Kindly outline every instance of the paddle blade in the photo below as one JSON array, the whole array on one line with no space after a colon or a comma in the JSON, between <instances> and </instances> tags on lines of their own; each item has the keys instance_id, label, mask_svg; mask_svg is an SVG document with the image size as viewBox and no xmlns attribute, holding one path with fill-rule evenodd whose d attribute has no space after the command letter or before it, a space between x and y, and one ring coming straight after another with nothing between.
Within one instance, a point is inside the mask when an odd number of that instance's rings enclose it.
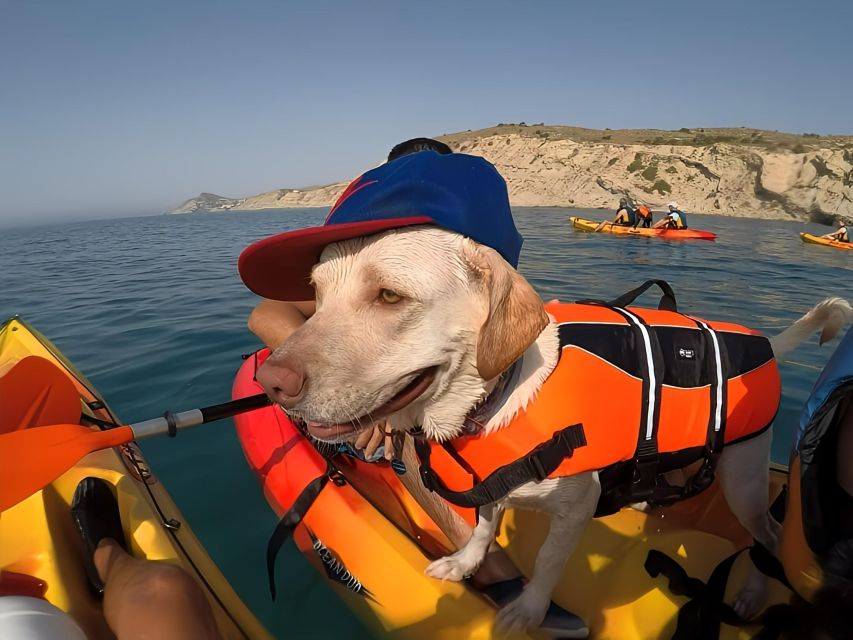
<instances>
[{"instance_id":1,"label":"paddle blade","mask_svg":"<svg viewBox=\"0 0 853 640\"><path fill-rule=\"evenodd\" d=\"M19 430L0 435L0 512L4 511L38 491L56 479L91 452L124 444L133 440L134 434L130 427L124 426L104 431L97 431L79 425L63 424Z\"/></svg>"},{"instance_id":2,"label":"paddle blade","mask_svg":"<svg viewBox=\"0 0 853 640\"><path fill-rule=\"evenodd\" d=\"M71 379L53 363L38 356L27 356L15 364L0 380L0 433L4 433L36 426L71 423L79 418L80 410L80 396Z\"/></svg>"}]
</instances>

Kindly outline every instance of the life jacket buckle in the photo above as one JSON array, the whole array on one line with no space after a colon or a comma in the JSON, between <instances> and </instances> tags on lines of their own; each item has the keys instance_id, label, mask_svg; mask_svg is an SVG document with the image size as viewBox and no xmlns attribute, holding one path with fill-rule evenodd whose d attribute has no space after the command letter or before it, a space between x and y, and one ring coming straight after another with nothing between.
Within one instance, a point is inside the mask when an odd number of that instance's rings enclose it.
<instances>
[{"instance_id":1,"label":"life jacket buckle","mask_svg":"<svg viewBox=\"0 0 853 640\"><path fill-rule=\"evenodd\" d=\"M347 485L347 481L343 474L339 470L335 469L328 474L329 479L333 482L334 485L339 487Z\"/></svg>"},{"instance_id":2,"label":"life jacket buckle","mask_svg":"<svg viewBox=\"0 0 853 640\"><path fill-rule=\"evenodd\" d=\"M630 501L644 501L653 496L657 483L657 477L658 459L647 461L637 461L635 465L630 492Z\"/></svg>"},{"instance_id":3,"label":"life jacket buckle","mask_svg":"<svg viewBox=\"0 0 853 640\"><path fill-rule=\"evenodd\" d=\"M694 475L689 478L684 489L686 496L691 496L700 493L709 487L713 482L715 478L715 471L712 459L708 456Z\"/></svg>"}]
</instances>

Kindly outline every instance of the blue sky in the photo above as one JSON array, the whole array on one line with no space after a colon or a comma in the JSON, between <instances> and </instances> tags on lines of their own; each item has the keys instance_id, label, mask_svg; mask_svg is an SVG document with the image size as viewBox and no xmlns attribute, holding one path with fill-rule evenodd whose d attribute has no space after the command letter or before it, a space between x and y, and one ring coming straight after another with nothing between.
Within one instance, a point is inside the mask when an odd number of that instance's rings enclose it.
<instances>
[{"instance_id":1,"label":"blue sky","mask_svg":"<svg viewBox=\"0 0 853 640\"><path fill-rule=\"evenodd\" d=\"M0 0L0 222L42 221L159 213L204 190L235 197L282 187L297 187L345 179L380 161L390 147L402 139L522 121L604 128L749 126L798 132L853 133L852 2L607 2L533 2L473 1L389 2L131 1Z\"/></svg>"}]
</instances>

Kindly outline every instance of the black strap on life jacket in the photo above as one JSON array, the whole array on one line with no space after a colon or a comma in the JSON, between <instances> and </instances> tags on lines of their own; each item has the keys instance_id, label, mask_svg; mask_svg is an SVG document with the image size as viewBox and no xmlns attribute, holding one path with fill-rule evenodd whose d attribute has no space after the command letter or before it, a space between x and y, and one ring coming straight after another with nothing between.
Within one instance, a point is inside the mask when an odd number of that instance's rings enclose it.
<instances>
[{"instance_id":1,"label":"black strap on life jacket","mask_svg":"<svg viewBox=\"0 0 853 640\"><path fill-rule=\"evenodd\" d=\"M599 504L610 502L617 510L621 505L633 502L652 501L666 497L661 492L668 491L669 485L660 482L658 470L660 459L657 443L664 369L663 354L655 331L639 316L622 306L626 306L653 285L657 285L664 293L659 305L659 309L677 312L674 293L669 284L662 280L650 280L610 302L591 300L578 301L579 304L596 305L611 309L626 320L634 336L635 349L639 351L640 370L642 374L641 416L635 453L628 486L611 488L619 495L602 495Z\"/></svg>"},{"instance_id":2,"label":"black strap on life jacket","mask_svg":"<svg viewBox=\"0 0 853 640\"><path fill-rule=\"evenodd\" d=\"M532 481L539 482L548 477L566 459L572 457L574 450L587 444L582 424L575 424L555 432L550 440L541 444L519 459L497 469L471 489L464 491L455 491L448 489L430 465L431 448L423 438L414 438L415 448L420 464L420 475L425 487L450 502L464 508L476 508L499 501L517 487Z\"/></svg>"},{"instance_id":3,"label":"black strap on life jacket","mask_svg":"<svg viewBox=\"0 0 853 640\"><path fill-rule=\"evenodd\" d=\"M730 366L725 343L708 324L700 320L693 319L699 327L705 339L706 363L710 370L711 388L711 404L706 439L704 459L701 466L686 482L678 499L686 498L697 494L709 487L714 481L716 467L724 446L728 409L727 388Z\"/></svg>"},{"instance_id":4,"label":"black strap on life jacket","mask_svg":"<svg viewBox=\"0 0 853 640\"><path fill-rule=\"evenodd\" d=\"M641 421L634 461L634 468L630 491L631 500L639 502L653 499L660 490L659 475L658 471L660 460L658 445L658 435L664 368L662 351L655 332L642 318L622 308L613 307L613 309L628 320L631 324L636 337L636 344L643 350L647 345L652 358L645 357L639 358L644 364L642 395ZM660 301L663 305L666 296Z\"/></svg>"}]
</instances>

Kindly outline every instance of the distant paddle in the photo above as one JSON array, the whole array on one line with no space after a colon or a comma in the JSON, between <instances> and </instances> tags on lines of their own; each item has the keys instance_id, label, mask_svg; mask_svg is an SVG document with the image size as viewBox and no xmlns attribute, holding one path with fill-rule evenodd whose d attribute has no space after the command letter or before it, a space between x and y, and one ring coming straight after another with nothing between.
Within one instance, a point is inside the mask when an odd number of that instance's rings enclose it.
<instances>
[{"instance_id":1,"label":"distant paddle","mask_svg":"<svg viewBox=\"0 0 853 640\"><path fill-rule=\"evenodd\" d=\"M174 435L177 430L211 422L267 406L271 402L264 393L225 403L178 413L166 412L163 417L101 431L74 424L62 424L28 428L0 434L0 513L35 493L67 471L86 455L95 451L162 434Z\"/></svg>"}]
</instances>

